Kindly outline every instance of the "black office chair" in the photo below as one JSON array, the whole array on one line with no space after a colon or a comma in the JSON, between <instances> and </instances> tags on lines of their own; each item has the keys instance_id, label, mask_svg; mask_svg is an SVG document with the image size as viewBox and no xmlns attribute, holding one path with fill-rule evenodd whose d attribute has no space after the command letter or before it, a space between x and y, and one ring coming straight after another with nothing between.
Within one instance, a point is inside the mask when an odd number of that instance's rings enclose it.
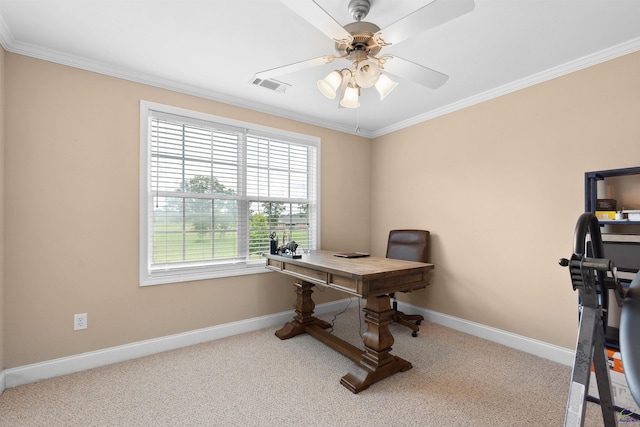
<instances>
[{"instance_id":1,"label":"black office chair","mask_svg":"<svg viewBox=\"0 0 640 427\"><path fill-rule=\"evenodd\" d=\"M422 262L428 262L429 258L429 231L421 230L392 230L389 234L386 256L388 258ZM408 315L397 310L397 300L394 292L389 295L393 301L392 306L394 313L392 316L393 321L409 328L412 329L412 336L416 337L419 330L419 326L424 319L422 315Z\"/></svg>"}]
</instances>

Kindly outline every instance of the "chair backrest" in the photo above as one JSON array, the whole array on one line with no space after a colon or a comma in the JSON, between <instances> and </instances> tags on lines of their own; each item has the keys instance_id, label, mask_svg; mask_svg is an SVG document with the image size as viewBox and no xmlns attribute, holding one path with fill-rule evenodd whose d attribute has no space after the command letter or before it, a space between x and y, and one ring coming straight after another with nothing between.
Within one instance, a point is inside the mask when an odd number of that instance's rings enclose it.
<instances>
[{"instance_id":1,"label":"chair backrest","mask_svg":"<svg viewBox=\"0 0 640 427\"><path fill-rule=\"evenodd\" d=\"M429 239L430 235L429 231L423 230L391 230L389 234L386 257L391 258L412 261L425 262L429 262Z\"/></svg>"}]
</instances>

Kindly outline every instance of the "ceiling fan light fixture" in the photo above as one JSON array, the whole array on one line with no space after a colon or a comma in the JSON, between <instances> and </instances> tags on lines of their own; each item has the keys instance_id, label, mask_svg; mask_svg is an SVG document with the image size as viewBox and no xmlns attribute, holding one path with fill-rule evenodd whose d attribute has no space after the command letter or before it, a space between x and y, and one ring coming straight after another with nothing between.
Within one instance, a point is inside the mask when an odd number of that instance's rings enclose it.
<instances>
[{"instance_id":1,"label":"ceiling fan light fixture","mask_svg":"<svg viewBox=\"0 0 640 427\"><path fill-rule=\"evenodd\" d=\"M254 76L254 81L269 79L275 76L296 72L310 67L323 66L336 60L347 60L350 64L348 68L337 69L321 80L317 80L317 88L328 98L337 101L339 107L356 108L360 106L359 100L360 88L375 88L383 101L398 84L381 72L387 69L397 76L431 89L437 89L445 83L449 76L421 65L390 54L379 54L384 47L397 44L413 36L473 11L475 7L475 0L436 1L429 0L427 5L420 7L399 20L395 21L383 29L371 22L364 21L368 14L373 3L380 0L348 0L348 10L354 21L343 26L322 7L317 0L281 0L287 7L310 23L335 42L335 54L323 56L260 72Z\"/></svg>"},{"instance_id":2,"label":"ceiling fan light fixture","mask_svg":"<svg viewBox=\"0 0 640 427\"><path fill-rule=\"evenodd\" d=\"M368 88L374 86L378 80L380 76L380 67L375 61L368 60L358 62L356 67L355 78L356 82L360 87L364 88Z\"/></svg>"},{"instance_id":3,"label":"ceiling fan light fixture","mask_svg":"<svg viewBox=\"0 0 640 427\"><path fill-rule=\"evenodd\" d=\"M375 87L378 92L380 96L380 100L382 100L399 84L391 80L387 75L381 74L378 80L375 85Z\"/></svg>"},{"instance_id":4,"label":"ceiling fan light fixture","mask_svg":"<svg viewBox=\"0 0 640 427\"><path fill-rule=\"evenodd\" d=\"M340 72L335 70L330 73L323 79L317 81L317 86L321 93L325 96L330 99L335 99L336 97L337 89L339 88L342 81L342 76Z\"/></svg>"},{"instance_id":5,"label":"ceiling fan light fixture","mask_svg":"<svg viewBox=\"0 0 640 427\"><path fill-rule=\"evenodd\" d=\"M359 88L352 86L350 83L345 90L344 95L340 103L343 107L348 108L357 108L360 106L359 99Z\"/></svg>"}]
</instances>

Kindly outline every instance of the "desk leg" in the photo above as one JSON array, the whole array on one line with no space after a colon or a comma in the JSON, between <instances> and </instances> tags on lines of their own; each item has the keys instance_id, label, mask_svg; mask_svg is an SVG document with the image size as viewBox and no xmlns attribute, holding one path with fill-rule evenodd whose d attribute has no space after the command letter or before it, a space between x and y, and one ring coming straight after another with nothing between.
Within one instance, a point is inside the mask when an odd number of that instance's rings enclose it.
<instances>
[{"instance_id":1,"label":"desk leg","mask_svg":"<svg viewBox=\"0 0 640 427\"><path fill-rule=\"evenodd\" d=\"M372 384L398 372L403 372L412 368L411 363L390 353L394 340L389 328L392 318L393 311L390 304L390 299L388 295L374 297L368 297L364 311L367 330L363 337L363 342L365 346L365 350L360 361L353 366L349 373L342 377L340 383L354 393L357 393L368 388Z\"/></svg>"},{"instance_id":2,"label":"desk leg","mask_svg":"<svg viewBox=\"0 0 640 427\"><path fill-rule=\"evenodd\" d=\"M280 329L274 334L282 340L287 339L305 332L307 326L315 325L325 329L330 327L329 323L314 317L313 312L315 305L311 296L313 292L313 284L303 281L295 282L296 290L296 300L294 306L296 314L292 322L288 322Z\"/></svg>"}]
</instances>

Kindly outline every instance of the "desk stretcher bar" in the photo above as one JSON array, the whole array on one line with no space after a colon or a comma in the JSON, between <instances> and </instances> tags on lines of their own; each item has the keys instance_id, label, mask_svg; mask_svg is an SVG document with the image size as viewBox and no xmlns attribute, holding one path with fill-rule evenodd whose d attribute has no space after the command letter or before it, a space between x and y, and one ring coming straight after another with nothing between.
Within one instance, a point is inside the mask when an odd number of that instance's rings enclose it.
<instances>
[{"instance_id":1,"label":"desk stretcher bar","mask_svg":"<svg viewBox=\"0 0 640 427\"><path fill-rule=\"evenodd\" d=\"M303 333L307 333L354 361L353 368L340 380L341 384L354 393L364 390L372 384L398 372L403 372L412 368L411 363L390 353L394 340L389 328L393 311L391 307L389 293L425 288L429 284L428 274L435 267L431 264L372 257L347 259L335 257L329 251L316 251L297 259L286 258L276 255L267 255L266 268L294 277L297 297L294 306L296 314L293 320L287 323L275 333L280 339L288 339ZM346 342L326 331L330 324L313 316L314 303L311 297L315 285L327 286L366 299L366 305L364 309L367 331L363 336L364 350Z\"/></svg>"}]
</instances>

